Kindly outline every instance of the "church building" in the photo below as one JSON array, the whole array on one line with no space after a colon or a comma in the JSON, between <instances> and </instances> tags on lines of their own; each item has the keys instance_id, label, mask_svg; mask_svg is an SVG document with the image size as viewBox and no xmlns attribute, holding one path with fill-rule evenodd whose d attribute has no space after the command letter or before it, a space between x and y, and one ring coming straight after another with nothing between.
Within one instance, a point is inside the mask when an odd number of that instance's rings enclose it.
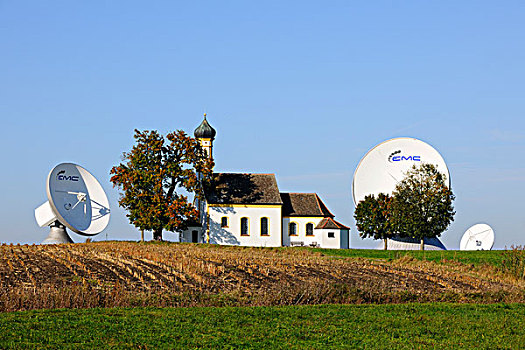
<instances>
[{"instance_id":1,"label":"church building","mask_svg":"<svg viewBox=\"0 0 525 350\"><path fill-rule=\"evenodd\" d=\"M199 226L190 227L181 234L181 241L231 245L268 247L291 246L309 246L325 248L349 248L349 228L335 220L333 215L316 193L285 193L280 191L274 174L244 173L214 173L209 185L204 188L204 200L195 202L201 213ZM195 138L199 140L209 157L213 156L212 150L216 132L207 121L205 113L204 119L194 132Z\"/></svg>"}]
</instances>

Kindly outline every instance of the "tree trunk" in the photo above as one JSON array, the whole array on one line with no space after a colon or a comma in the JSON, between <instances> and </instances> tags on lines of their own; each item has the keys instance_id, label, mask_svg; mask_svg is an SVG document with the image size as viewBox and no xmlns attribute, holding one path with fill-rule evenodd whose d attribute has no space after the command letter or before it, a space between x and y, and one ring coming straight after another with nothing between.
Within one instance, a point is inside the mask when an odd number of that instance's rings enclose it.
<instances>
[{"instance_id":1,"label":"tree trunk","mask_svg":"<svg viewBox=\"0 0 525 350\"><path fill-rule=\"evenodd\" d=\"M144 242L144 230L141 230L141 242Z\"/></svg>"},{"instance_id":2,"label":"tree trunk","mask_svg":"<svg viewBox=\"0 0 525 350\"><path fill-rule=\"evenodd\" d=\"M156 241L162 241L162 229L155 229L153 232L153 239Z\"/></svg>"},{"instance_id":3,"label":"tree trunk","mask_svg":"<svg viewBox=\"0 0 525 350\"><path fill-rule=\"evenodd\" d=\"M387 238L385 238L384 241L384 250L387 250Z\"/></svg>"},{"instance_id":4,"label":"tree trunk","mask_svg":"<svg viewBox=\"0 0 525 350\"><path fill-rule=\"evenodd\" d=\"M424 238L421 238L420 245L420 250L424 250Z\"/></svg>"}]
</instances>

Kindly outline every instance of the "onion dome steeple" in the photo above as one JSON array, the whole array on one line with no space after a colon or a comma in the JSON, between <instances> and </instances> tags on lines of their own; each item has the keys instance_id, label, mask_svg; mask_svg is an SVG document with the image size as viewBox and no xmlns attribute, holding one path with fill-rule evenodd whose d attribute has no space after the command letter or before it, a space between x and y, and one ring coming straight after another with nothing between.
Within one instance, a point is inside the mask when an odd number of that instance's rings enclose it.
<instances>
[{"instance_id":1,"label":"onion dome steeple","mask_svg":"<svg viewBox=\"0 0 525 350\"><path fill-rule=\"evenodd\" d=\"M214 139L216 134L216 130L212 127L211 127L206 118L206 113L204 113L204 119L200 125L195 129L194 134L195 138L202 139L209 139L213 140Z\"/></svg>"},{"instance_id":2,"label":"onion dome steeple","mask_svg":"<svg viewBox=\"0 0 525 350\"><path fill-rule=\"evenodd\" d=\"M206 118L206 113L204 113L204 119L200 125L195 129L194 134L195 138L199 141L202 147L207 153L209 158L213 159L212 153L213 147L213 141L216 134L216 130L210 126Z\"/></svg>"}]
</instances>

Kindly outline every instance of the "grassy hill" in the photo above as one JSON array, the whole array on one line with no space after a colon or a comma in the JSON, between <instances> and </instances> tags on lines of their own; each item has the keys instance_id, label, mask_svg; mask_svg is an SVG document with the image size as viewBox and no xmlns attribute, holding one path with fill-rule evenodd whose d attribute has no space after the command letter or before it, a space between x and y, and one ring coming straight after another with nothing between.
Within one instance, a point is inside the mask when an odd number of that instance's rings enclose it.
<instances>
[{"instance_id":1,"label":"grassy hill","mask_svg":"<svg viewBox=\"0 0 525 350\"><path fill-rule=\"evenodd\" d=\"M0 311L8 311L53 308L131 307L140 306L268 306L273 305L391 303L445 301L456 302L521 302L525 301L523 274L523 251L458 252L454 251L403 252L368 250L326 250L303 248L251 248L186 244L162 243L101 242L95 243L41 246L0 245Z\"/></svg>"}]
</instances>

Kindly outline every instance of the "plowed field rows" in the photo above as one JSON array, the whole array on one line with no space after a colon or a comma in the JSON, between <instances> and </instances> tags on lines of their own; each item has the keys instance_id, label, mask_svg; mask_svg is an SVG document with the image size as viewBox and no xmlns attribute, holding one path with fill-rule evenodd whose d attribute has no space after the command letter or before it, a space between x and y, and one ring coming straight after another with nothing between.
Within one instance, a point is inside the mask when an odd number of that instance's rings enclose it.
<instances>
[{"instance_id":1,"label":"plowed field rows","mask_svg":"<svg viewBox=\"0 0 525 350\"><path fill-rule=\"evenodd\" d=\"M241 248L184 244L143 244L128 242L94 243L39 246L0 245L0 311L56 307L132 306L137 305L168 306L213 305L263 305L423 301L523 301L523 284L487 267L482 269L460 264L443 264L406 258L389 261L354 258L334 258L304 249Z\"/></svg>"}]
</instances>

